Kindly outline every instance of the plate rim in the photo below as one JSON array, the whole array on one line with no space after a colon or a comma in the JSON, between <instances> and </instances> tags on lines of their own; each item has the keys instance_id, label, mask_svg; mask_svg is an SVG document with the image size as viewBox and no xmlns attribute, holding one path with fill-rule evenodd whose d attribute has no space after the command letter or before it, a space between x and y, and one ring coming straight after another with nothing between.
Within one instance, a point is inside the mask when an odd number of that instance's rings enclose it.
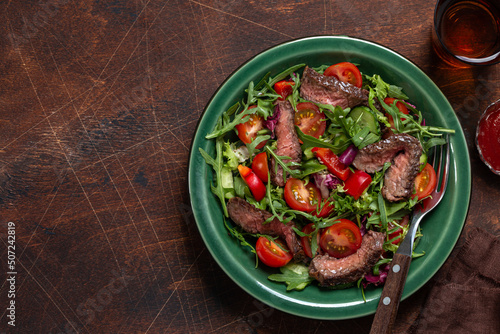
<instances>
[{"instance_id":1,"label":"plate rim","mask_svg":"<svg viewBox=\"0 0 500 334\"><path fill-rule=\"evenodd\" d=\"M201 236L212 257L229 278L252 297L272 307L287 313L311 319L332 320L351 319L373 314L375 310L368 310L364 312L358 312L353 316L332 314L328 316L316 314L309 314L305 315L300 312L291 310L286 307L282 307L280 303L263 300L256 292L252 291L235 278L226 266L215 254L206 235L202 231L195 207L195 202L193 192L194 178L192 166L195 156L199 154L198 149L195 145L198 142L200 126L211 104L222 89L231 78L245 66L274 49L297 43L302 43L307 41L330 40L346 41L371 45L373 47L382 49L393 54L400 60L414 67L433 87L433 91L438 93L453 115L458 125L458 129L460 133L460 138L465 144L465 156L461 159L466 159L468 163L464 168L466 169L466 187L469 189L465 195L466 208L459 231L455 233L451 241L453 245L446 253L434 271L430 274L428 278L413 288L411 292L404 292L402 300L407 298L416 292L432 278L447 260L454 249L463 231L470 206L472 186L471 167L471 163L468 148L463 129L455 113L453 108L444 94L429 76L416 64L401 54L381 44L365 39L343 35L317 35L304 37L288 40L265 49L249 58L230 73L218 87L208 101L199 117L191 144L188 165L188 184L190 201L196 223ZM262 289L266 289L265 285L261 285ZM267 293L274 293L272 290Z\"/></svg>"}]
</instances>

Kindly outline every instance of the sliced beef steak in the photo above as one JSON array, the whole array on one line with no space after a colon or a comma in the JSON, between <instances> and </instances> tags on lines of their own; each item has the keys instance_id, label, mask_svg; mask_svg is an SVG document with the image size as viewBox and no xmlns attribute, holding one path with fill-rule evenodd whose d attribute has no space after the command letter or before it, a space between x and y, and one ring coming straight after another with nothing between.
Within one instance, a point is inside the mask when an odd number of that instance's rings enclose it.
<instances>
[{"instance_id":1,"label":"sliced beef steak","mask_svg":"<svg viewBox=\"0 0 500 334\"><path fill-rule=\"evenodd\" d=\"M317 256L313 259L309 268L309 275L319 281L321 286L332 286L354 282L363 277L378 261L383 251L384 234L379 232L369 231L363 237L361 247L353 254L344 258L337 259L329 256L328 254Z\"/></svg>"},{"instance_id":2,"label":"sliced beef steak","mask_svg":"<svg viewBox=\"0 0 500 334\"><path fill-rule=\"evenodd\" d=\"M277 148L275 152L278 156L285 156L291 159L283 159L284 163L295 162L300 162L302 157L302 153L298 137L295 129L294 120L294 112L293 108L289 102L285 100L285 101L278 100L276 108L279 108L279 116L277 124L276 123L275 133L277 140L276 144ZM276 162L274 158L271 158L270 162L271 166L271 181L274 185L283 187L285 184L285 178L283 174L284 172L281 166ZM291 167L292 169L297 167Z\"/></svg>"},{"instance_id":3,"label":"sliced beef steak","mask_svg":"<svg viewBox=\"0 0 500 334\"><path fill-rule=\"evenodd\" d=\"M285 224L280 221L276 218L269 223L265 223L266 220L270 218L272 214L264 210L259 209L242 198L234 197L227 202L227 207L230 218L238 225L242 227L245 231L254 234L263 234L281 237L285 242L296 260L302 260L303 256L303 251L299 241L293 229L296 225L292 222Z\"/></svg>"},{"instance_id":4,"label":"sliced beef steak","mask_svg":"<svg viewBox=\"0 0 500 334\"><path fill-rule=\"evenodd\" d=\"M342 107L343 109L367 103L369 93L365 90L348 83L345 83L332 76L325 76L306 66L304 70L300 88L300 94L304 99L318 103Z\"/></svg>"},{"instance_id":5,"label":"sliced beef steak","mask_svg":"<svg viewBox=\"0 0 500 334\"><path fill-rule=\"evenodd\" d=\"M381 192L386 199L393 202L409 198L413 192L414 182L415 178L419 171L420 159L422 152L422 148L418 139L407 134L393 134L387 138L376 143L367 146L360 150L354 159L353 164L356 168L369 173L373 173L381 170L386 162L391 162L392 164L386 172L384 178L384 185Z\"/></svg>"}]
</instances>

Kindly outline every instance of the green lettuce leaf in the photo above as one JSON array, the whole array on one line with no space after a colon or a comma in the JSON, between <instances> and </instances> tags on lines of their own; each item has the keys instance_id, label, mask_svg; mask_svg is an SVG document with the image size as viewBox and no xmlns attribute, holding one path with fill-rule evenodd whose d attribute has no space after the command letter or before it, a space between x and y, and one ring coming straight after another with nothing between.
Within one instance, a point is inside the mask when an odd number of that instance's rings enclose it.
<instances>
[{"instance_id":1,"label":"green lettuce leaf","mask_svg":"<svg viewBox=\"0 0 500 334\"><path fill-rule=\"evenodd\" d=\"M315 280L311 276L310 278L308 268L302 264L290 263L280 268L281 274L273 274L268 277L269 280L277 282L284 282L287 286L287 291L296 290L300 291L304 289L309 284Z\"/></svg>"}]
</instances>

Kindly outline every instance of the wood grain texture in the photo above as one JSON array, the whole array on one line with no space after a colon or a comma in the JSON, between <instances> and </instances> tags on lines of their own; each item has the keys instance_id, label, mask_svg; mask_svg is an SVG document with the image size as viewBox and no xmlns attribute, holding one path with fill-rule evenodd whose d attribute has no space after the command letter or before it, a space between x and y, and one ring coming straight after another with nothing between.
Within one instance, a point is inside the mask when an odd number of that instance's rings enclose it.
<instances>
[{"instance_id":1,"label":"wood grain texture","mask_svg":"<svg viewBox=\"0 0 500 334\"><path fill-rule=\"evenodd\" d=\"M371 328L370 334L388 334L392 333L397 315L400 302L404 289L408 272L411 264L411 256L400 254L395 254L391 263L391 267L384 285Z\"/></svg>"},{"instance_id":2,"label":"wood grain texture","mask_svg":"<svg viewBox=\"0 0 500 334\"><path fill-rule=\"evenodd\" d=\"M436 82L452 104L463 126L469 146L473 175L472 202L460 246L470 228L477 225L500 237L499 208L500 180L481 163L474 146L475 127L481 113L491 101L500 98L500 66L460 70L446 66L433 54L430 43L434 0L403 2L394 0L350 1L254 1L232 0L171 1L148 0L112 1L89 0L1 1L0 7L0 256L2 263L7 257L5 227L11 221L16 223L17 267L17 333L368 333L373 317L339 321L315 321L286 314L255 301L225 275L205 248L191 215L187 185L187 171L190 143L203 108L222 81L247 59L283 41L313 35L348 35L378 42L408 57ZM403 334L415 321L432 280L418 293L401 303L394 331ZM4 301L8 286L3 275L0 288L0 332L7 331Z\"/></svg>"}]
</instances>

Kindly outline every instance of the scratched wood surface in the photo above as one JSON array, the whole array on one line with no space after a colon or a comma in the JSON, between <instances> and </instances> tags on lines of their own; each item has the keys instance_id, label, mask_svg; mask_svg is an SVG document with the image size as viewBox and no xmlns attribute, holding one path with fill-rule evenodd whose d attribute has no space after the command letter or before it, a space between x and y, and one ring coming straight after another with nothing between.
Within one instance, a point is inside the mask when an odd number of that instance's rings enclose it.
<instances>
[{"instance_id":1,"label":"scratched wood surface","mask_svg":"<svg viewBox=\"0 0 500 334\"><path fill-rule=\"evenodd\" d=\"M187 169L190 144L199 117L214 91L241 63L265 49L291 39L313 35L348 35L372 40L396 50L420 66L442 89L457 113L467 137L473 173L472 201L458 249L472 226L479 226L500 237L499 209L500 177L491 174L479 159L473 143L476 124L481 113L490 102L500 98L500 65L473 69L455 69L445 65L432 53L430 41L434 0L398 1L394 0L280 1L206 0L194 1L4 0L0 5L0 253L2 272L0 284L0 332L25 333L359 333L369 332L372 317L341 321L316 321L294 316L270 308L249 296L224 274L204 246L191 215L187 187ZM7 222L16 223L16 327L7 326ZM402 303L395 331L405 333L419 314L433 279L421 291Z\"/></svg>"}]
</instances>

